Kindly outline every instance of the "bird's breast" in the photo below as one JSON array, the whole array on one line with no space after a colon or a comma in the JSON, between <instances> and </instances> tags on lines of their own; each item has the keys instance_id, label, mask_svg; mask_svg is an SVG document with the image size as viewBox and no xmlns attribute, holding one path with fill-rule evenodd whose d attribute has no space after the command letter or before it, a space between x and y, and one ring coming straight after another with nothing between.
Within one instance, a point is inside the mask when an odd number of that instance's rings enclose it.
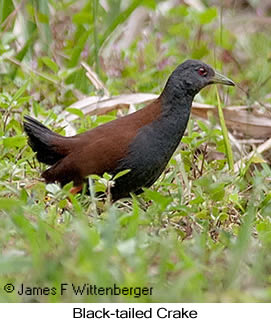
<instances>
[{"instance_id":1,"label":"bird's breast","mask_svg":"<svg viewBox=\"0 0 271 323\"><path fill-rule=\"evenodd\" d=\"M115 194L125 194L122 192L118 192L118 190L135 191L142 187L149 187L155 182L162 173L181 140L185 127L177 123L175 118L164 120L161 118L148 125L145 126L140 129L132 142L130 143L128 153L120 162L115 172L116 173L122 170L129 169L130 172L116 180ZM187 123L188 117L183 122Z\"/></svg>"}]
</instances>

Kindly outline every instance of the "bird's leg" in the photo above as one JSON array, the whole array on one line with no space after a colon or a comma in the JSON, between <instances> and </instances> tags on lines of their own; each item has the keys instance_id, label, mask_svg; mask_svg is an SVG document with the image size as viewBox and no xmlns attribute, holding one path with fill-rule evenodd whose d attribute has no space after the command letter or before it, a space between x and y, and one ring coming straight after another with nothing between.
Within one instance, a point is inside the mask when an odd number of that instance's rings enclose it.
<instances>
[{"instance_id":1,"label":"bird's leg","mask_svg":"<svg viewBox=\"0 0 271 323\"><path fill-rule=\"evenodd\" d=\"M73 186L69 191L69 193L73 195L74 196L78 193L80 193L82 191L83 187L83 185L79 185L77 186ZM70 197L68 196L67 198L68 202L72 203L72 201Z\"/></svg>"},{"instance_id":2,"label":"bird's leg","mask_svg":"<svg viewBox=\"0 0 271 323\"><path fill-rule=\"evenodd\" d=\"M83 187L83 185L78 185L80 186L75 186L71 188L69 192L73 195L75 195L80 192L82 191Z\"/></svg>"}]
</instances>

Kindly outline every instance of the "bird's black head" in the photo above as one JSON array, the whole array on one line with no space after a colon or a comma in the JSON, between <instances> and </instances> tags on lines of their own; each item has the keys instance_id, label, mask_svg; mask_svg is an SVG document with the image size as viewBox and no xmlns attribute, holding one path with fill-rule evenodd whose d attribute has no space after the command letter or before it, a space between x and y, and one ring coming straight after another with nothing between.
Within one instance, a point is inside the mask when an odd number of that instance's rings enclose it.
<instances>
[{"instance_id":1,"label":"bird's black head","mask_svg":"<svg viewBox=\"0 0 271 323\"><path fill-rule=\"evenodd\" d=\"M235 85L233 81L217 72L210 66L198 60L187 60L176 68L171 75L169 80L170 86L175 86L180 89L193 96L197 94L200 90L206 86L211 84L218 83L231 86Z\"/></svg>"}]
</instances>

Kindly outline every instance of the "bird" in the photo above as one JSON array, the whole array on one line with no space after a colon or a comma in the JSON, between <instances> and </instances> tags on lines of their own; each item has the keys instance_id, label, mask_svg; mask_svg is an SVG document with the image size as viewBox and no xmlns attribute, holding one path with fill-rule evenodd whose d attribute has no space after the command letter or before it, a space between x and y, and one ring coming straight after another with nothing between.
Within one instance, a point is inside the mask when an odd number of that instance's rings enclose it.
<instances>
[{"instance_id":1,"label":"bird","mask_svg":"<svg viewBox=\"0 0 271 323\"><path fill-rule=\"evenodd\" d=\"M83 133L68 137L63 136L54 132L35 119L29 116L24 117L24 129L28 137L28 144L36 154L38 161L51 166L41 174L47 184L58 182L62 187L70 182L74 182L71 191L74 195L82 190L83 184L88 175L95 174L101 176L106 172L113 177L120 172L127 170L123 176L117 177L110 191L113 202L123 198L131 197L131 193L138 194L143 193L143 188L147 188L154 184L166 167L170 159L177 148L184 134L190 115L192 102L196 94L206 86L217 83L230 86L236 85L232 80L214 70L212 67L201 61L189 59L178 65L169 77L163 90L157 99L135 112L98 126Z\"/></svg>"}]
</instances>

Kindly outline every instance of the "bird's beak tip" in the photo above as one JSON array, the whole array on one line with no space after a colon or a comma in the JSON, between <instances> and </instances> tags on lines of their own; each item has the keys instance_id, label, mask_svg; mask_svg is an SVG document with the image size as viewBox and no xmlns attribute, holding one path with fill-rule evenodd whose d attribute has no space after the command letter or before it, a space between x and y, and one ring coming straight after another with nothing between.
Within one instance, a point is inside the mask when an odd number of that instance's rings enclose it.
<instances>
[{"instance_id":1,"label":"bird's beak tip","mask_svg":"<svg viewBox=\"0 0 271 323\"><path fill-rule=\"evenodd\" d=\"M215 71L215 75L212 77L211 82L213 83L226 85L231 86L235 86L235 84L232 80L221 74Z\"/></svg>"}]
</instances>

